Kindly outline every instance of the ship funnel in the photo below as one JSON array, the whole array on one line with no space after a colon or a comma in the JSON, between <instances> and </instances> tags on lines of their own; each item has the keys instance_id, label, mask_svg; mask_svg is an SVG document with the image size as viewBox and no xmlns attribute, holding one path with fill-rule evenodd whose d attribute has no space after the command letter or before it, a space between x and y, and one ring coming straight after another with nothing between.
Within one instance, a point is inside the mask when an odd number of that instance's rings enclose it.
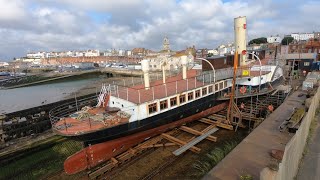
<instances>
[{"instance_id":1,"label":"ship funnel","mask_svg":"<svg viewBox=\"0 0 320 180\"><path fill-rule=\"evenodd\" d=\"M149 60L142 60L141 63L142 70L144 75L144 80L145 88L146 90L150 89L150 85L149 74Z\"/></svg>"},{"instance_id":2,"label":"ship funnel","mask_svg":"<svg viewBox=\"0 0 320 180\"><path fill-rule=\"evenodd\" d=\"M188 61L187 56L181 56L182 71L183 79L187 79L187 67Z\"/></svg>"},{"instance_id":3,"label":"ship funnel","mask_svg":"<svg viewBox=\"0 0 320 180\"><path fill-rule=\"evenodd\" d=\"M246 31L247 25L246 20L246 16L241 17L241 16L234 19L234 23L235 41L235 51L239 53L240 55L240 66L246 65L247 64L246 59Z\"/></svg>"}]
</instances>

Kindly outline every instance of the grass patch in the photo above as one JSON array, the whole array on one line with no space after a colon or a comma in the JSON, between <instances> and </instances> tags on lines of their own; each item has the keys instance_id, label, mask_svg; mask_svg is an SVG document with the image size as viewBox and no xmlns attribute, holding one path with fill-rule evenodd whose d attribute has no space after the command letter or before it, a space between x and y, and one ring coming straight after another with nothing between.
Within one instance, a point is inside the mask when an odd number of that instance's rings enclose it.
<instances>
[{"instance_id":1,"label":"grass patch","mask_svg":"<svg viewBox=\"0 0 320 180\"><path fill-rule=\"evenodd\" d=\"M213 149L213 150L206 154L206 157L201 160L196 161L193 165L192 163L192 167L197 170L198 173L197 174L198 176L202 176L208 172L224 158L229 152L236 147L239 142L240 141L233 141L225 142L221 148L219 147Z\"/></svg>"},{"instance_id":2,"label":"grass patch","mask_svg":"<svg viewBox=\"0 0 320 180\"><path fill-rule=\"evenodd\" d=\"M41 150L37 152L30 154L29 155L16 160L0 168L0 179L39 179L44 176L48 174L56 173L63 170L63 165L64 161L67 157L80 150L82 147L81 143L76 141L70 140L65 140L47 148Z\"/></svg>"}]
</instances>

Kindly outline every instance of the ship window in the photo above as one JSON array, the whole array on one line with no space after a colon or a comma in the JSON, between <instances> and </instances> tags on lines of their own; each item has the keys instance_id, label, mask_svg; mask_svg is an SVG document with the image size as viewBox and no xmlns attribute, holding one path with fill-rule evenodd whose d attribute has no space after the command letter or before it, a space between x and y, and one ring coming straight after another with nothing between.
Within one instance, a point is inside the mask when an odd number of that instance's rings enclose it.
<instances>
[{"instance_id":1,"label":"ship window","mask_svg":"<svg viewBox=\"0 0 320 180\"><path fill-rule=\"evenodd\" d=\"M227 81L224 81L224 88L228 87L227 86Z\"/></svg>"},{"instance_id":2,"label":"ship window","mask_svg":"<svg viewBox=\"0 0 320 180\"><path fill-rule=\"evenodd\" d=\"M310 66L310 62L304 62L304 66Z\"/></svg>"},{"instance_id":3,"label":"ship window","mask_svg":"<svg viewBox=\"0 0 320 180\"><path fill-rule=\"evenodd\" d=\"M184 94L182 95L180 95L179 100L180 104L186 102L186 95Z\"/></svg>"},{"instance_id":4,"label":"ship window","mask_svg":"<svg viewBox=\"0 0 320 180\"><path fill-rule=\"evenodd\" d=\"M196 90L195 93L195 98L201 97L200 96L200 90Z\"/></svg>"},{"instance_id":5,"label":"ship window","mask_svg":"<svg viewBox=\"0 0 320 180\"><path fill-rule=\"evenodd\" d=\"M157 103L153 103L148 105L149 109L149 114L153 113L157 111Z\"/></svg>"},{"instance_id":6,"label":"ship window","mask_svg":"<svg viewBox=\"0 0 320 180\"><path fill-rule=\"evenodd\" d=\"M211 93L213 92L213 86L210 86L208 87L209 91L208 89L209 93Z\"/></svg>"},{"instance_id":7,"label":"ship window","mask_svg":"<svg viewBox=\"0 0 320 180\"><path fill-rule=\"evenodd\" d=\"M170 101L170 105L171 107L177 105L177 97L173 97L175 98L171 98Z\"/></svg>"},{"instance_id":8,"label":"ship window","mask_svg":"<svg viewBox=\"0 0 320 180\"><path fill-rule=\"evenodd\" d=\"M220 83L219 84L219 89L223 89L223 82L222 82Z\"/></svg>"},{"instance_id":9,"label":"ship window","mask_svg":"<svg viewBox=\"0 0 320 180\"><path fill-rule=\"evenodd\" d=\"M218 84L215 84L215 91L219 91L219 89Z\"/></svg>"},{"instance_id":10,"label":"ship window","mask_svg":"<svg viewBox=\"0 0 320 180\"><path fill-rule=\"evenodd\" d=\"M189 92L191 93L188 93L188 101L192 100L193 98L193 92Z\"/></svg>"},{"instance_id":11,"label":"ship window","mask_svg":"<svg viewBox=\"0 0 320 180\"><path fill-rule=\"evenodd\" d=\"M202 96L206 95L207 93L207 88L202 88Z\"/></svg>"},{"instance_id":12,"label":"ship window","mask_svg":"<svg viewBox=\"0 0 320 180\"><path fill-rule=\"evenodd\" d=\"M160 101L160 110L166 109L168 106L167 100L162 100L164 101Z\"/></svg>"}]
</instances>

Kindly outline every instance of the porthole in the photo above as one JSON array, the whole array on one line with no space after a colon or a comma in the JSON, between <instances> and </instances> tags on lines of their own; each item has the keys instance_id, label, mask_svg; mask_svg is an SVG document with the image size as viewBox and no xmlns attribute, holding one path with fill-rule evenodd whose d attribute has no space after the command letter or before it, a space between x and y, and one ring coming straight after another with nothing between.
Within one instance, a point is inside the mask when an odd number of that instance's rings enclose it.
<instances>
[{"instance_id":1,"label":"porthole","mask_svg":"<svg viewBox=\"0 0 320 180\"><path fill-rule=\"evenodd\" d=\"M248 81L251 81L251 78L248 78Z\"/></svg>"},{"instance_id":2,"label":"porthole","mask_svg":"<svg viewBox=\"0 0 320 180\"><path fill-rule=\"evenodd\" d=\"M213 106L211 105L213 104L209 104L209 107Z\"/></svg>"},{"instance_id":3,"label":"porthole","mask_svg":"<svg viewBox=\"0 0 320 180\"><path fill-rule=\"evenodd\" d=\"M114 101L111 102L114 104Z\"/></svg>"},{"instance_id":4,"label":"porthole","mask_svg":"<svg viewBox=\"0 0 320 180\"><path fill-rule=\"evenodd\" d=\"M199 112L199 109L197 109L196 112Z\"/></svg>"},{"instance_id":5,"label":"porthole","mask_svg":"<svg viewBox=\"0 0 320 180\"><path fill-rule=\"evenodd\" d=\"M123 103L122 106L123 107L124 107Z\"/></svg>"},{"instance_id":6,"label":"porthole","mask_svg":"<svg viewBox=\"0 0 320 180\"><path fill-rule=\"evenodd\" d=\"M180 115L180 118L183 118L183 115Z\"/></svg>"}]
</instances>

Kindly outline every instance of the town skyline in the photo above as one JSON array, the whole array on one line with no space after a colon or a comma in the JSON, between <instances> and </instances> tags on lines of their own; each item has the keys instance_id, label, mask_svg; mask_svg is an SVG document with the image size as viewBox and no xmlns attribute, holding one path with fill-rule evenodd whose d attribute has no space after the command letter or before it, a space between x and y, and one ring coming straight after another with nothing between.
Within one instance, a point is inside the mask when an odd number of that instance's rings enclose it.
<instances>
[{"instance_id":1,"label":"town skyline","mask_svg":"<svg viewBox=\"0 0 320 180\"><path fill-rule=\"evenodd\" d=\"M258 5L253 1L222 1L216 0L202 1L142 1L136 0L128 2L122 0L105 2L95 1L50 1L46 0L40 2L32 0L24 1L20 0L8 1L0 0L1 7L5 9L1 11L0 26L1 47L0 52L0 60L10 61L15 57L20 57L29 52L40 51L63 51L87 49L106 49L110 48L121 49L132 49L136 47L144 47L148 49L157 50L161 49L161 43L164 36L169 36L171 49L178 50L194 45L198 48L214 48L221 44L233 41L233 18L240 16L247 16L248 32L248 40L263 36L278 35L282 36L289 33L298 32L302 33L316 31L320 31L320 22L315 20L320 14L317 10L320 6L320 2L310 1L284 1L280 3L268 0L260 1Z\"/></svg>"}]
</instances>

